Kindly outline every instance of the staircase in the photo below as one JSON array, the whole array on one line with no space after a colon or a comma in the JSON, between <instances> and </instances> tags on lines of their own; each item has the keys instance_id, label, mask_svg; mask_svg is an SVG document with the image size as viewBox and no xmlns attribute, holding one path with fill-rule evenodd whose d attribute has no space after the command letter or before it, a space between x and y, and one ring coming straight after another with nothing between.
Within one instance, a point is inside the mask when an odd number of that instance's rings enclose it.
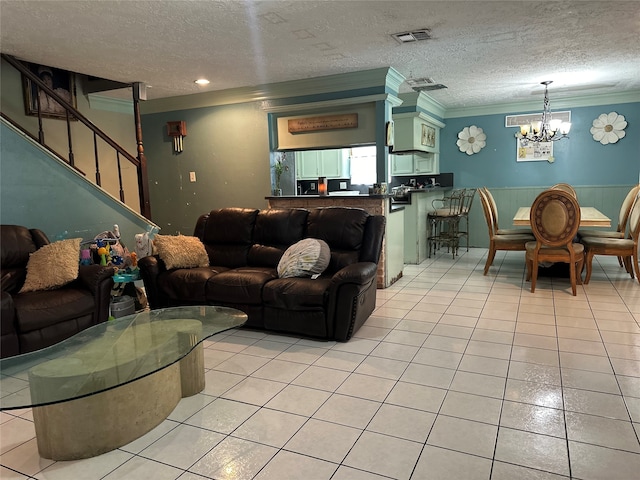
<instances>
[{"instance_id":1,"label":"staircase","mask_svg":"<svg viewBox=\"0 0 640 480\"><path fill-rule=\"evenodd\" d=\"M125 191L123 181L123 162L132 165L136 172L140 209L140 213L146 218L151 220L151 212L149 200L146 160L144 153L140 120L139 100L134 97L134 117L137 148L138 152L135 158L66 100L56 93L51 87L47 85L23 63L8 55L2 54L2 59L21 73L22 77L35 88L34 100L37 117L37 133L34 134L14 120L2 113L2 118L47 149L60 160L65 162L80 173L86 176L85 172L76 167L74 147L74 141L76 137L91 135L93 142L93 152L95 171L93 176L95 185L102 188L102 170L104 165L117 171L118 195L121 202L126 203ZM48 124L42 120L46 115L41 104L41 92L46 93L47 97L54 99L64 110L63 116L66 122L67 152L57 152L46 142L45 128ZM59 125L51 127L55 134L60 132Z\"/></svg>"},{"instance_id":2,"label":"staircase","mask_svg":"<svg viewBox=\"0 0 640 480\"><path fill-rule=\"evenodd\" d=\"M20 125L3 112L0 121L0 222L6 224L19 224L43 230L52 239L80 237L89 239L105 230L112 230L114 222L118 224L126 245L133 247L133 234L158 230L158 226L151 222L145 159L142 145L138 106L134 105L136 129L137 158L130 154L71 105L61 98L20 62L3 54L3 67L10 63L21 75L64 107L66 119L44 121L38 101L37 118L24 117L25 125ZM95 165L95 172L87 174L78 167L76 160L80 154L94 156L92 161L79 163L85 168ZM69 145L64 154L54 151L51 145ZM93 151L76 151L81 144L93 144ZM137 207L136 195L139 199L139 211L126 205L125 189L129 198L129 203ZM11 101L3 90L3 108ZM105 178L112 193L103 188ZM135 179L127 178L135 173ZM47 143L45 134L50 137Z\"/></svg>"}]
</instances>

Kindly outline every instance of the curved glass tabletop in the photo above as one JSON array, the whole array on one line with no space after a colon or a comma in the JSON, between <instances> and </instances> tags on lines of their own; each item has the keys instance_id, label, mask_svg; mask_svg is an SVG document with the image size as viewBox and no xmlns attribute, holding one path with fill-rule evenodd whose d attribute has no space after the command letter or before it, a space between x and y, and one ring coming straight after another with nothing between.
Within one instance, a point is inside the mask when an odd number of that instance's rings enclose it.
<instances>
[{"instance_id":1,"label":"curved glass tabletop","mask_svg":"<svg viewBox=\"0 0 640 480\"><path fill-rule=\"evenodd\" d=\"M36 351L0 360L0 410L4 410L40 406L88 396L131 382L158 371L182 359L205 339L223 331L244 325L248 316L239 310L215 306L185 306L146 311L95 325L55 345Z\"/></svg>"}]
</instances>

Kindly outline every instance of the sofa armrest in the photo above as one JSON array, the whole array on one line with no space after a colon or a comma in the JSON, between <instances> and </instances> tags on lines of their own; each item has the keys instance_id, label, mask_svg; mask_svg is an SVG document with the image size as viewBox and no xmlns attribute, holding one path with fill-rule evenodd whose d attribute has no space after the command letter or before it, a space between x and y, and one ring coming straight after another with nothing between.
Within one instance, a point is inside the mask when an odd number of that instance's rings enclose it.
<instances>
[{"instance_id":1,"label":"sofa armrest","mask_svg":"<svg viewBox=\"0 0 640 480\"><path fill-rule=\"evenodd\" d=\"M333 288L341 284L348 283L363 285L370 283L371 279L376 277L377 269L377 264L370 262L359 262L347 266L335 273L331 279Z\"/></svg>"},{"instance_id":2,"label":"sofa armrest","mask_svg":"<svg viewBox=\"0 0 640 480\"><path fill-rule=\"evenodd\" d=\"M157 280L159 275L163 272L167 270L165 265L158 255L151 255L142 258L138 262L138 267L140 271L140 275L143 281L148 302L151 309L163 308L169 306L159 288Z\"/></svg>"},{"instance_id":3,"label":"sofa armrest","mask_svg":"<svg viewBox=\"0 0 640 480\"><path fill-rule=\"evenodd\" d=\"M107 267L93 264L95 265L80 265L79 272L78 282L92 292L95 301L94 320L96 324L104 322L108 320L111 297L111 293L114 286L113 276L116 271L116 267Z\"/></svg>"},{"instance_id":4,"label":"sofa armrest","mask_svg":"<svg viewBox=\"0 0 640 480\"><path fill-rule=\"evenodd\" d=\"M78 280L91 291L95 297L97 293L101 292L104 287L104 282L107 280L109 292L113 287L113 280L112 278L116 270L114 267L107 267L93 264L95 265L82 265L79 267Z\"/></svg>"}]
</instances>

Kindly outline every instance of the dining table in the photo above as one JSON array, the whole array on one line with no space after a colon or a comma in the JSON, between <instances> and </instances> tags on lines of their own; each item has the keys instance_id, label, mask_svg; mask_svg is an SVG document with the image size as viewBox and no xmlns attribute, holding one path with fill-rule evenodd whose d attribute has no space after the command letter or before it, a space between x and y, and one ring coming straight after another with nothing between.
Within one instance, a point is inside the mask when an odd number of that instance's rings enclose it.
<instances>
[{"instance_id":1,"label":"dining table","mask_svg":"<svg viewBox=\"0 0 640 480\"><path fill-rule=\"evenodd\" d=\"M598 210L594 207L580 207L580 227L611 227L611 219ZM530 206L519 207L513 218L513 226L530 226Z\"/></svg>"}]
</instances>

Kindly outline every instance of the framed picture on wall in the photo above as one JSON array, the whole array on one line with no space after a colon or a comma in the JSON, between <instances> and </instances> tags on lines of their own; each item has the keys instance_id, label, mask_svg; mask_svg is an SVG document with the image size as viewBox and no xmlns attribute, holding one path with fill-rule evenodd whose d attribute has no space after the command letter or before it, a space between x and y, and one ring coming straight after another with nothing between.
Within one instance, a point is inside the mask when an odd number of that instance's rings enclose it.
<instances>
[{"instance_id":1,"label":"framed picture on wall","mask_svg":"<svg viewBox=\"0 0 640 480\"><path fill-rule=\"evenodd\" d=\"M517 153L516 158L517 162L540 161L546 161L553 160L553 142L529 142L526 146L522 144L521 139L516 139L517 149Z\"/></svg>"},{"instance_id":2,"label":"framed picture on wall","mask_svg":"<svg viewBox=\"0 0 640 480\"><path fill-rule=\"evenodd\" d=\"M24 62L30 71L36 75L51 89L64 100L75 108L77 108L77 102L75 90L75 77L73 73L55 68L37 64ZM25 101L25 111L27 115L38 116L38 107L37 103L39 97L42 116L52 118L66 118L66 112L63 106L57 101L40 89L29 79L23 76L23 85ZM76 117L70 116L70 120Z\"/></svg>"},{"instance_id":3,"label":"framed picture on wall","mask_svg":"<svg viewBox=\"0 0 640 480\"><path fill-rule=\"evenodd\" d=\"M422 124L421 141L421 145L429 147L435 147L436 139L436 131L434 127L429 126L425 124Z\"/></svg>"}]
</instances>

